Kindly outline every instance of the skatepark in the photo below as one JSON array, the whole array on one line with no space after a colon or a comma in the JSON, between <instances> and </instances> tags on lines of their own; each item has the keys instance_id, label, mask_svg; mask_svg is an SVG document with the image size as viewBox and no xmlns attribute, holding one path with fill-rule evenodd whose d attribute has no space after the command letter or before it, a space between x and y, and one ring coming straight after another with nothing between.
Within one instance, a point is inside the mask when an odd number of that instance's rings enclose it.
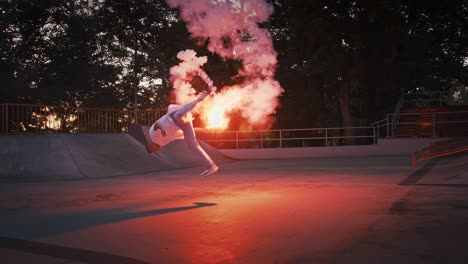
<instances>
[{"instance_id":1,"label":"skatepark","mask_svg":"<svg viewBox=\"0 0 468 264\"><path fill-rule=\"evenodd\" d=\"M0 212L0 250L3 263L374 263L464 263L468 257L464 244L468 233L468 193L467 156L463 153L425 161L412 166L411 153L443 138L388 139L369 146L314 147L308 148L217 150L206 144L200 143L219 165L220 171L207 177L201 177L202 166L197 158L189 155L184 142L179 140L168 145L157 154L148 154L138 139L126 134L88 134L74 135L13 135L1 137Z\"/></svg>"},{"instance_id":2,"label":"skatepark","mask_svg":"<svg viewBox=\"0 0 468 264\"><path fill-rule=\"evenodd\" d=\"M183 0L78 0L56 1L4 0L0 5L0 264L468 264L468 44L468 1L383 1Z\"/></svg>"}]
</instances>

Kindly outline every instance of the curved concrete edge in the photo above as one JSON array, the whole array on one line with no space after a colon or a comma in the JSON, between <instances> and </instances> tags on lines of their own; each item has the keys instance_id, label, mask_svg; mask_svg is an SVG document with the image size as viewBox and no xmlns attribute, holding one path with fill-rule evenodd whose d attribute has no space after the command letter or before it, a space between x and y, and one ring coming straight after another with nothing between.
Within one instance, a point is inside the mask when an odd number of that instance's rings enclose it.
<instances>
[{"instance_id":1,"label":"curved concrete edge","mask_svg":"<svg viewBox=\"0 0 468 264\"><path fill-rule=\"evenodd\" d=\"M2 147L0 151L0 181L32 181L55 180L72 180L88 178L99 178L152 173L168 170L179 169L203 166L203 160L190 150L183 140L177 140L167 145L155 154L148 153L144 145L130 135L126 134L48 134L44 135L10 135L0 136L0 143ZM215 162L221 163L233 160L220 153L215 149L200 141L202 146Z\"/></svg>"},{"instance_id":2,"label":"curved concrete edge","mask_svg":"<svg viewBox=\"0 0 468 264\"><path fill-rule=\"evenodd\" d=\"M87 178L98 178L150 173L156 173L160 171L202 166L202 160L190 151L183 140L177 140L167 145L156 154L148 154L142 142L127 134L49 134L47 135L18 135L0 136L0 143L2 147L0 151L0 180L12 181L57 180L67 180ZM354 146L267 149L241 149L217 150L203 142L199 142L216 163L231 162L235 159L286 159L324 157L370 156L397 155L410 156L412 152L427 147L430 143L448 139L446 138L414 138L398 139L381 139L377 145Z\"/></svg>"},{"instance_id":3,"label":"curved concrete edge","mask_svg":"<svg viewBox=\"0 0 468 264\"><path fill-rule=\"evenodd\" d=\"M82 177L82 173L72 157L72 155L68 149L60 136L54 135L29 135L27 136L0 136L0 144L2 147L0 150L0 178L4 180L22 180L26 179L30 180L41 179L74 179Z\"/></svg>"},{"instance_id":4,"label":"curved concrete edge","mask_svg":"<svg viewBox=\"0 0 468 264\"><path fill-rule=\"evenodd\" d=\"M221 149L218 151L229 157L237 159L278 159L301 158L330 157L349 157L372 156L391 156L395 155L404 156L411 156L412 153L426 147L431 143L446 140L449 138L391 138L389 139L379 139L378 144L372 145L341 146L325 147L284 148L245 149Z\"/></svg>"}]
</instances>

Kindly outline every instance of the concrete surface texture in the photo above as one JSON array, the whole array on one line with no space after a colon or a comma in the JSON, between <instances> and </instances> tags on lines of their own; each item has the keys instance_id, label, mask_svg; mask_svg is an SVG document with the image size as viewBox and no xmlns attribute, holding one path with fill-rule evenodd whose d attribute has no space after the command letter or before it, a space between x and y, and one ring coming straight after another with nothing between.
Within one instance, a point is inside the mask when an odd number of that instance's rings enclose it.
<instances>
[{"instance_id":1,"label":"concrete surface texture","mask_svg":"<svg viewBox=\"0 0 468 264\"><path fill-rule=\"evenodd\" d=\"M280 159L323 157L356 157L377 156L400 155L407 155L411 156L412 153L421 149L429 146L430 143L446 140L448 138L383 138L378 140L377 144L369 145L340 146L318 147L292 148L272 148L258 149L254 151L250 149L228 149L220 150L220 152L230 157L238 159Z\"/></svg>"},{"instance_id":2,"label":"concrete surface texture","mask_svg":"<svg viewBox=\"0 0 468 264\"><path fill-rule=\"evenodd\" d=\"M457 155L421 163L416 169L412 168L409 155L249 160L231 160L222 156L220 172L205 178L199 177L200 167L188 162L189 167L165 169L171 161L150 157L155 167L146 167L132 174L132 163L150 156L138 142L131 143L132 137L110 157L105 139L100 143L92 144L61 135L62 142L51 140L49 144L33 147L35 138L29 136L17 140L27 140L16 144L9 143L10 152L2 152L2 159L8 157L7 153L20 153L19 148L29 148L49 157L39 157L42 161L70 159L69 153L56 151L64 141L75 158L67 165L56 165L66 167L75 162L77 169L61 176L57 173L36 172L42 180L31 181L27 178L14 181L2 171L3 179L0 183L0 253L4 263L273 263L465 263L468 258L465 243L468 233L468 156ZM165 155L185 160L182 145L174 144ZM5 162L11 172L20 168L22 157ZM127 164L105 163L114 159ZM80 171L89 177L79 176ZM53 172L55 165L48 165Z\"/></svg>"},{"instance_id":3,"label":"concrete surface texture","mask_svg":"<svg viewBox=\"0 0 468 264\"><path fill-rule=\"evenodd\" d=\"M66 135L56 134L38 135L0 136L0 169L0 180L10 180L14 181L21 180L31 181L36 180L58 180L107 177L138 174L166 170L199 166L203 164L200 157L188 154L190 152L183 140L177 140L162 149L156 154L147 153L143 144L128 134L104 134L100 135L92 134ZM230 159L219 153L206 144L201 144L215 161L220 163L230 161Z\"/></svg>"}]
</instances>

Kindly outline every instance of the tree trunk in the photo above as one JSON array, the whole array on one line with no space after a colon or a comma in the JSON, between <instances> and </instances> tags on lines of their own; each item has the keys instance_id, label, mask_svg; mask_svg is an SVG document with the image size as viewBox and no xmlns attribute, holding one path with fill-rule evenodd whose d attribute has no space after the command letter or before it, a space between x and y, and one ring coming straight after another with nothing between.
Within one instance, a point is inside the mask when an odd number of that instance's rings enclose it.
<instances>
[{"instance_id":1,"label":"tree trunk","mask_svg":"<svg viewBox=\"0 0 468 264\"><path fill-rule=\"evenodd\" d=\"M344 132L344 137L350 137L354 136L354 129L352 129L352 121L350 107L350 85L349 81L343 80L339 85L338 98L340 111L342 119L342 126L345 127ZM355 144L355 138L346 138L342 141L348 144Z\"/></svg>"},{"instance_id":2,"label":"tree trunk","mask_svg":"<svg viewBox=\"0 0 468 264\"><path fill-rule=\"evenodd\" d=\"M367 123L371 123L377 121L379 118L377 108L378 108L377 103L377 86L375 83L371 83L367 82L366 81L368 94L367 95Z\"/></svg>"}]
</instances>

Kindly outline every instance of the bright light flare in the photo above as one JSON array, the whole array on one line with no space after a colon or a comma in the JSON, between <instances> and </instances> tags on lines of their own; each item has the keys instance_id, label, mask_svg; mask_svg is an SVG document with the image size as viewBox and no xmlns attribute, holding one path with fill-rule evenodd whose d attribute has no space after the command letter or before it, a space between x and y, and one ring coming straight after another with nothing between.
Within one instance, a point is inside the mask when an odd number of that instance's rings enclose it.
<instances>
[{"instance_id":1,"label":"bright light flare","mask_svg":"<svg viewBox=\"0 0 468 264\"><path fill-rule=\"evenodd\" d=\"M260 76L252 76L245 79L243 83L231 86L224 86L213 95L206 98L203 103L196 107L193 112L199 114L203 121L205 129L217 129L224 130L228 128L233 113L240 114L243 119L243 125L248 124L252 126L260 124L268 126L268 117L274 114L279 103L277 98L282 94L283 90L278 82L270 78L263 78ZM195 100L197 96L195 88L191 85L190 80L194 73L198 72L201 66L207 61L205 57L197 57L193 50L186 50L178 53L178 58L182 60L179 64L171 68L171 77L174 87L173 93L178 104L183 105Z\"/></svg>"},{"instance_id":2,"label":"bright light flare","mask_svg":"<svg viewBox=\"0 0 468 264\"><path fill-rule=\"evenodd\" d=\"M205 100L201 106L200 112L200 116L204 123L206 129L216 129L223 130L227 128L229 124L230 120L230 116L232 112L235 108L240 102L241 97L240 96L241 90L236 90L231 88L231 89L221 92L209 97Z\"/></svg>"},{"instance_id":3,"label":"bright light flare","mask_svg":"<svg viewBox=\"0 0 468 264\"><path fill-rule=\"evenodd\" d=\"M49 128L55 130L59 130L61 127L62 122L59 117L55 114L49 114L46 118L45 122L44 120L44 125Z\"/></svg>"},{"instance_id":4,"label":"bright light flare","mask_svg":"<svg viewBox=\"0 0 468 264\"><path fill-rule=\"evenodd\" d=\"M225 130L229 125L231 117L233 111L242 104L242 95L243 91L238 88L231 87L231 88L223 91L207 98L203 103L199 111L200 117L203 121L206 129L212 129Z\"/></svg>"},{"instance_id":5,"label":"bright light flare","mask_svg":"<svg viewBox=\"0 0 468 264\"><path fill-rule=\"evenodd\" d=\"M268 126L268 117L275 113L275 109L278 104L278 97L282 91L278 82L271 80L258 80L258 79L242 85L236 85L229 87L225 87L219 92L212 96L208 96L197 111L204 124L205 128L210 129L220 129L224 130L228 127L233 114L235 112L241 115L249 125L254 125L263 124Z\"/></svg>"},{"instance_id":6,"label":"bright light flare","mask_svg":"<svg viewBox=\"0 0 468 264\"><path fill-rule=\"evenodd\" d=\"M206 125L206 129L218 129L222 130L226 129L229 123L229 119L223 111L218 111L217 109L213 108L208 110L207 111L204 115L207 123Z\"/></svg>"}]
</instances>

